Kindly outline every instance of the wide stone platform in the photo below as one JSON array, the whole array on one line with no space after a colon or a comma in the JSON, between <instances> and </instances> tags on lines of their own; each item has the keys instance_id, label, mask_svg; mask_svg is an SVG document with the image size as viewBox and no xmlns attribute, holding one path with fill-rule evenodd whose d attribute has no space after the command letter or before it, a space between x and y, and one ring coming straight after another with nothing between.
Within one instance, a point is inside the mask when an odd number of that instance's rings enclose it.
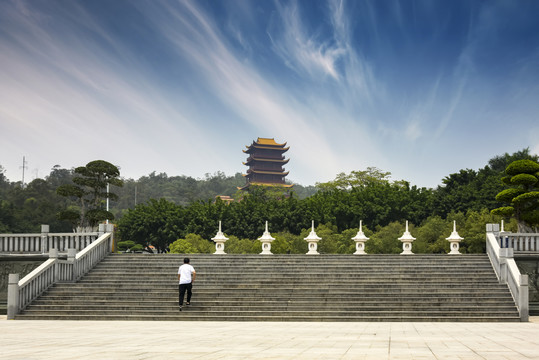
<instances>
[{"instance_id":1,"label":"wide stone platform","mask_svg":"<svg viewBox=\"0 0 539 360\"><path fill-rule=\"evenodd\" d=\"M0 359L228 359L514 359L539 359L539 318L533 316L528 323L459 323L362 322L338 323L330 322L317 324L302 322L171 322L151 321L147 322L131 321L0 321Z\"/></svg>"}]
</instances>

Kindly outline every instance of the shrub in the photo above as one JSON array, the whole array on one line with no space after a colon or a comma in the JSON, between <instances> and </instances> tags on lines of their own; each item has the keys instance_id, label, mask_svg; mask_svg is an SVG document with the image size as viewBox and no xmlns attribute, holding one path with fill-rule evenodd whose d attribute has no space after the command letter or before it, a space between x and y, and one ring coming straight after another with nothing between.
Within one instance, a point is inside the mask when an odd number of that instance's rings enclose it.
<instances>
[{"instance_id":1,"label":"shrub","mask_svg":"<svg viewBox=\"0 0 539 360\"><path fill-rule=\"evenodd\" d=\"M516 160L506 167L506 174L513 176L523 173L528 174L534 174L539 172L539 165L537 162L530 160Z\"/></svg>"},{"instance_id":2,"label":"shrub","mask_svg":"<svg viewBox=\"0 0 539 360\"><path fill-rule=\"evenodd\" d=\"M204 239L200 236L195 234L188 234L184 239L179 239L174 242L170 245L170 252L173 253L185 254L202 253L213 253L213 243L209 241Z\"/></svg>"}]
</instances>

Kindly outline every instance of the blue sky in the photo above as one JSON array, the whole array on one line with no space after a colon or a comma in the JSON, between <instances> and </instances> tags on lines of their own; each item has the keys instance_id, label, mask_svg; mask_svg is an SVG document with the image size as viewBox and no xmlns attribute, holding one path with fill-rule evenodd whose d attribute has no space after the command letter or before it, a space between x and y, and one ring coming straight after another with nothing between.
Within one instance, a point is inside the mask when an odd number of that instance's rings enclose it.
<instances>
[{"instance_id":1,"label":"blue sky","mask_svg":"<svg viewBox=\"0 0 539 360\"><path fill-rule=\"evenodd\" d=\"M100 158L120 166L123 177L136 178L153 172L200 177L220 170L229 175L245 171L243 148L258 137L271 137L290 145L289 179L304 185L333 179L336 174L373 166L392 173L392 180L404 179L417 186L437 187L445 176L465 168L477 169L486 165L490 157L527 148L539 154L539 1L388 1L243 1L239 0L207 1L0 1L0 163L11 181L20 181L23 155L28 161L26 180L47 175L55 164L69 169Z\"/></svg>"}]
</instances>

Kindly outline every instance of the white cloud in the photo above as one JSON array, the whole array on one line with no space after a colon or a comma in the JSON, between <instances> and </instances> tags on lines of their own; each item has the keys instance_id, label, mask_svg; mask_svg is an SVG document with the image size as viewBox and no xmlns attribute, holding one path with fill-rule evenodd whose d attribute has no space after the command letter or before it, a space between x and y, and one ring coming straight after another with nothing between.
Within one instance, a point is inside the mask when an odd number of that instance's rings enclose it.
<instances>
[{"instance_id":1,"label":"white cloud","mask_svg":"<svg viewBox=\"0 0 539 360\"><path fill-rule=\"evenodd\" d=\"M341 57L345 55L346 50L337 44L333 43L328 40L320 42L318 34L308 34L304 26L301 21L302 17L299 9L297 3L293 2L286 5L277 3L277 9L279 13L279 24L274 26L275 35L270 34L275 52L284 60L286 65L301 74L306 73L312 78L320 77L323 79L329 76L335 80L340 80L341 76L337 67L337 63Z\"/></svg>"}]
</instances>

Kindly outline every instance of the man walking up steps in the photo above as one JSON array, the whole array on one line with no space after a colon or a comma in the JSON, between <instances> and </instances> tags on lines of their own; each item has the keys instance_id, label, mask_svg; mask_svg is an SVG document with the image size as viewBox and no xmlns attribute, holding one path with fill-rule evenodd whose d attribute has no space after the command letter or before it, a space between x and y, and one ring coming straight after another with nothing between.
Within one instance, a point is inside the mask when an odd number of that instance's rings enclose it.
<instances>
[{"instance_id":1,"label":"man walking up steps","mask_svg":"<svg viewBox=\"0 0 539 360\"><path fill-rule=\"evenodd\" d=\"M187 300L186 305L189 306L190 304L192 293L192 284L195 280L196 274L195 269L189 264L190 260L189 258L184 258L184 263L180 266L178 270L179 290L179 310L182 311L183 302L186 290L187 290Z\"/></svg>"}]
</instances>

